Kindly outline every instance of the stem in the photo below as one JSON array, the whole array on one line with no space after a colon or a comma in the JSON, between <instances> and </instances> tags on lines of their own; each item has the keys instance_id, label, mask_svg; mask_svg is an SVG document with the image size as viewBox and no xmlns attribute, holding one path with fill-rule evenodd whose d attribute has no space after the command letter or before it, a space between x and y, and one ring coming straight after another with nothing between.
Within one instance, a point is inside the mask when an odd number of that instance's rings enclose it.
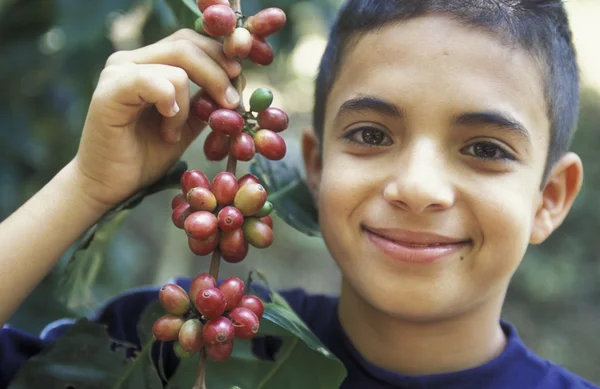
<instances>
[{"instance_id":1,"label":"stem","mask_svg":"<svg viewBox=\"0 0 600 389\"><path fill-rule=\"evenodd\" d=\"M200 357L197 370L196 381L193 389L206 389L206 353L204 347L200 352ZM240 97L240 104L235 110L243 116L246 114L243 99L243 84L242 73L232 81L232 82ZM220 250L216 249L213 253L209 272L217 281L219 272L221 255ZM230 152L229 154L226 171L235 175L237 162ZM241 15L241 0L231 0L231 7L235 13ZM241 19L237 22L240 23Z\"/></svg>"}]
</instances>

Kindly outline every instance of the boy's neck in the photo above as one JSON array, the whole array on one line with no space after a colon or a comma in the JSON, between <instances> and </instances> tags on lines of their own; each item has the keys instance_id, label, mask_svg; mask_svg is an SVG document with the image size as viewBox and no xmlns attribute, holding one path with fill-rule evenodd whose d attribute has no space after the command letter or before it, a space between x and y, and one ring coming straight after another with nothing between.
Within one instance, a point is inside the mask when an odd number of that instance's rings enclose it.
<instances>
[{"instance_id":1,"label":"boy's neck","mask_svg":"<svg viewBox=\"0 0 600 389\"><path fill-rule=\"evenodd\" d=\"M410 321L391 316L374 308L363 299L343 280L338 313L342 327L354 346L366 360L384 369L410 376L419 376L454 372L477 367L497 357L506 348L506 338L500 325L500 312L504 295L497 297L501 300L464 314L439 321Z\"/></svg>"}]
</instances>

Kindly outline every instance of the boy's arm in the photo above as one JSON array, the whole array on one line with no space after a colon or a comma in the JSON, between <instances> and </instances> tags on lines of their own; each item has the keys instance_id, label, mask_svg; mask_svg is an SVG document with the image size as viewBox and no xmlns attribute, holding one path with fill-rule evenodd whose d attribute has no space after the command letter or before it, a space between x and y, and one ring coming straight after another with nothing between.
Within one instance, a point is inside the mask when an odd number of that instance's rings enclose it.
<instances>
[{"instance_id":1,"label":"boy's arm","mask_svg":"<svg viewBox=\"0 0 600 389\"><path fill-rule=\"evenodd\" d=\"M8 320L20 304L47 274L70 245L108 209L103 205L85 196L82 183L78 178L77 169L73 160L38 192L15 212L0 224L0 246L2 250L0 257L0 296L0 326Z\"/></svg>"}]
</instances>

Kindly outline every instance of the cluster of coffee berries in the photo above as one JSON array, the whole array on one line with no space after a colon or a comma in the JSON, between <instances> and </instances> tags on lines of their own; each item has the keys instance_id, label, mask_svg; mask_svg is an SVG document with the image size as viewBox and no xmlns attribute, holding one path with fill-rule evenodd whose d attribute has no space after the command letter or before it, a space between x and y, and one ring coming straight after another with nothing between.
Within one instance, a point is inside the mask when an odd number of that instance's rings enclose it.
<instances>
[{"instance_id":1,"label":"cluster of coffee berries","mask_svg":"<svg viewBox=\"0 0 600 389\"><path fill-rule=\"evenodd\" d=\"M196 21L195 29L216 38L224 37L223 45L224 53L228 58L241 60L246 58L257 64L265 66L271 64L274 58L274 52L272 46L264 39L283 28L286 22L286 15L280 8L267 8L250 17L242 24L243 16L235 12L230 6L228 0L197 0L197 5L203 16Z\"/></svg>"},{"instance_id":2,"label":"cluster of coffee berries","mask_svg":"<svg viewBox=\"0 0 600 389\"><path fill-rule=\"evenodd\" d=\"M253 339L259 330L259 322L264 312L264 305L258 297L251 295L245 295L245 283L237 277L232 277L225 280L217 287L216 281L210 274L201 273L192 280L188 294L184 289L175 284L166 284L160 289L159 298L161 304L168 314L161 317L154 323L152 330L155 339L163 341L174 341L174 351L181 358L188 357L204 348L206 352L207 357L215 361L224 361L232 354L234 338L243 339Z\"/></svg>"},{"instance_id":3,"label":"cluster of coffee berries","mask_svg":"<svg viewBox=\"0 0 600 389\"><path fill-rule=\"evenodd\" d=\"M242 115L233 110L221 109L211 97L204 93L192 102L191 111L193 115L203 121L207 122L212 130L205 140L204 147L204 153L209 161L221 161L230 154L237 160L246 162L251 160L257 152L270 160L281 160L286 154L286 145L284 140L278 133L287 129L289 121L288 115L282 110L271 106L273 99L272 91L267 88L258 88L252 94L250 100L250 111Z\"/></svg>"},{"instance_id":4,"label":"cluster of coffee berries","mask_svg":"<svg viewBox=\"0 0 600 389\"><path fill-rule=\"evenodd\" d=\"M257 248L266 248L273 243L273 222L270 216L273 206L267 199L267 192L254 175L248 174L238 180L232 173L222 172L216 175L211 183L203 172L196 170L187 170L181 177L182 193L176 195L172 201L172 220L175 226L186 231L189 248L195 255L208 255L218 248L224 260L231 263L241 262L246 256L251 245Z\"/></svg>"}]
</instances>

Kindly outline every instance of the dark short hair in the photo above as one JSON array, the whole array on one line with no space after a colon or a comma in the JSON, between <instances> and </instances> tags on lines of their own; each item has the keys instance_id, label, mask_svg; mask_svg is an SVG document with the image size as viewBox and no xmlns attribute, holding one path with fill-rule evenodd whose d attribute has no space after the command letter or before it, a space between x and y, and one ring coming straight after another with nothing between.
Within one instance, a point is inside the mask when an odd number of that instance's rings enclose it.
<instances>
[{"instance_id":1,"label":"dark short hair","mask_svg":"<svg viewBox=\"0 0 600 389\"><path fill-rule=\"evenodd\" d=\"M543 179L544 183L555 163L569 150L578 117L579 105L579 73L567 14L561 0L347 0L338 15L331 30L329 40L322 58L316 84L313 118L313 126L320 140L323 134L326 102L339 71L349 41L388 24L417 17L429 13L447 14L466 25L484 28L511 42L519 45L532 55L539 62L545 84L544 89L548 116L550 123L550 142Z\"/></svg>"}]
</instances>

